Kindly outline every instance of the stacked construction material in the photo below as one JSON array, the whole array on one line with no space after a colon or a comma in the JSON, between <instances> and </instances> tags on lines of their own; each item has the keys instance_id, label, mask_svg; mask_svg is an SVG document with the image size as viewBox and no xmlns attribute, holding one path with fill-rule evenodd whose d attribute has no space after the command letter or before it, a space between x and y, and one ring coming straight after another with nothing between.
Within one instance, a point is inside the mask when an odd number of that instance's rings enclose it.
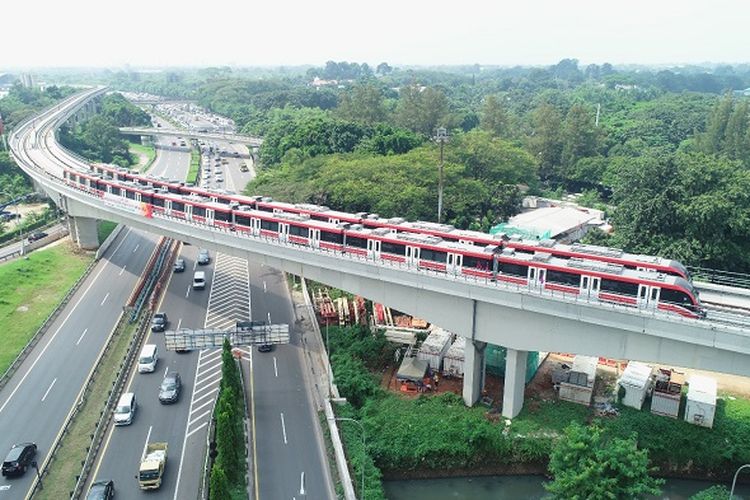
<instances>
[{"instance_id":1,"label":"stacked construction material","mask_svg":"<svg viewBox=\"0 0 750 500\"><path fill-rule=\"evenodd\" d=\"M651 404L651 412L658 415L666 416L677 419L681 400L682 388L685 382L685 374L671 370L659 369L656 375L656 379Z\"/></svg>"},{"instance_id":2,"label":"stacked construction material","mask_svg":"<svg viewBox=\"0 0 750 500\"><path fill-rule=\"evenodd\" d=\"M435 328L427 337L420 347L417 356L420 359L428 362L430 367L434 371L440 371L442 364L443 358L450 346L453 338L453 334L441 328Z\"/></svg>"},{"instance_id":3,"label":"stacked construction material","mask_svg":"<svg viewBox=\"0 0 750 500\"><path fill-rule=\"evenodd\" d=\"M596 374L598 358L586 356L578 355L574 358L572 366L566 380L562 381L559 385L559 397L564 400L588 406L590 406L592 397Z\"/></svg>"},{"instance_id":4,"label":"stacked construction material","mask_svg":"<svg viewBox=\"0 0 750 500\"><path fill-rule=\"evenodd\" d=\"M717 383L715 379L699 375L692 375L688 384L688 389L687 402L685 410L685 421L698 425L711 428L712 427L716 408L717 392Z\"/></svg>"},{"instance_id":5,"label":"stacked construction material","mask_svg":"<svg viewBox=\"0 0 750 500\"><path fill-rule=\"evenodd\" d=\"M455 340L446 353L443 359L443 374L445 375L463 377L464 371L465 349L466 341L465 337L457 336Z\"/></svg>"},{"instance_id":6,"label":"stacked construction material","mask_svg":"<svg viewBox=\"0 0 750 500\"><path fill-rule=\"evenodd\" d=\"M648 365L636 362L630 362L617 383L624 389L624 394L621 401L623 405L631 407L640 410L647 395L651 389L652 383L652 368Z\"/></svg>"}]
</instances>

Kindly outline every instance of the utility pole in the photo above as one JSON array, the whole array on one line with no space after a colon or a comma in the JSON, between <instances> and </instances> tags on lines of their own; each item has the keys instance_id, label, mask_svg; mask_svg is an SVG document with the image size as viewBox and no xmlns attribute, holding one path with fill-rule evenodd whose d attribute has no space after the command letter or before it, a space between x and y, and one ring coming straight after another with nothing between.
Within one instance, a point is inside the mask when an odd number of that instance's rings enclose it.
<instances>
[{"instance_id":1,"label":"utility pole","mask_svg":"<svg viewBox=\"0 0 750 500\"><path fill-rule=\"evenodd\" d=\"M444 187L444 145L448 140L448 136L446 128L440 127L436 129L436 134L433 139L440 144L440 157L439 174L438 197L438 203L437 216L438 224L442 222L443 191Z\"/></svg>"}]
</instances>

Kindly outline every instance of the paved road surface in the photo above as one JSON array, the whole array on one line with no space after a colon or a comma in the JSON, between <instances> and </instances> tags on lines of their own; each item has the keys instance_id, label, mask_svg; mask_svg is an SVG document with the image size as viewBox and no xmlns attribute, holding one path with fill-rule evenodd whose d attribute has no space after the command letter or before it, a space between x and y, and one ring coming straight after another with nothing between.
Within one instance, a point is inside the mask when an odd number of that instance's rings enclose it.
<instances>
[{"instance_id":1,"label":"paved road surface","mask_svg":"<svg viewBox=\"0 0 750 500\"><path fill-rule=\"evenodd\" d=\"M330 488L329 474L316 425L317 415L314 411L309 388L305 382L305 364L299 335L294 327L294 313L283 274L273 269L250 262L252 319L269 319L274 323L286 323L290 325L291 344L278 347L270 353L252 352L252 361L256 439L257 477L260 499L286 499L301 498L320 499L335 498ZM305 491L307 496L300 497L301 475L305 475Z\"/></svg>"},{"instance_id":2,"label":"paved road surface","mask_svg":"<svg viewBox=\"0 0 750 500\"><path fill-rule=\"evenodd\" d=\"M8 256L20 251L21 250L22 242L18 242L10 244L0 247L0 263ZM62 224L58 224L46 229L34 230L37 231L43 231L50 235L57 232L61 232L65 230L64 226ZM28 245L27 243L24 243L24 247Z\"/></svg>"},{"instance_id":3,"label":"paved road surface","mask_svg":"<svg viewBox=\"0 0 750 500\"><path fill-rule=\"evenodd\" d=\"M156 238L136 231L126 230L119 235L104 258L96 266L70 302L8 384L0 392L0 454L5 455L13 443L33 440L38 446L37 460L40 464L44 462L57 435L80 392L81 388L102 348L154 247ZM0 478L0 500L24 498L33 481L33 474L28 473L19 478Z\"/></svg>"}]
</instances>

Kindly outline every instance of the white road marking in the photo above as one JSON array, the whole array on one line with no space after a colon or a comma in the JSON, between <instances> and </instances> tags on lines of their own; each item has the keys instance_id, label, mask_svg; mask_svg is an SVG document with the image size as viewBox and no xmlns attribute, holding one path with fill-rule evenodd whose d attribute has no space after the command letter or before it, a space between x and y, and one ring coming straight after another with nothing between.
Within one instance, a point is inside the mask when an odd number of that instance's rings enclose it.
<instances>
[{"instance_id":1,"label":"white road marking","mask_svg":"<svg viewBox=\"0 0 750 500\"><path fill-rule=\"evenodd\" d=\"M126 237L128 232L129 234L130 230L129 228L128 228L125 234L122 239L122 240L118 245L112 254L109 258L109 260L111 260L123 244L126 241L127 237Z\"/></svg>"},{"instance_id":2,"label":"white road marking","mask_svg":"<svg viewBox=\"0 0 750 500\"><path fill-rule=\"evenodd\" d=\"M283 412L280 414L282 429L284 444L288 444L286 431L285 426L284 416Z\"/></svg>"},{"instance_id":3,"label":"white road marking","mask_svg":"<svg viewBox=\"0 0 750 500\"><path fill-rule=\"evenodd\" d=\"M150 426L147 434L146 441L145 441L141 459L142 460L145 458L146 452L147 447L150 439L150 437L152 430L152 426Z\"/></svg>"},{"instance_id":4,"label":"white road marking","mask_svg":"<svg viewBox=\"0 0 750 500\"><path fill-rule=\"evenodd\" d=\"M212 413L213 409L209 409L200 415L191 419L191 424L196 422L204 418Z\"/></svg>"},{"instance_id":5,"label":"white road marking","mask_svg":"<svg viewBox=\"0 0 750 500\"><path fill-rule=\"evenodd\" d=\"M301 471L300 486L300 490L299 494L301 495L305 495L306 494L305 489L305 475L304 470L302 473Z\"/></svg>"},{"instance_id":6,"label":"white road marking","mask_svg":"<svg viewBox=\"0 0 750 500\"><path fill-rule=\"evenodd\" d=\"M266 281L263 281L263 287L264 293L267 293L267 286Z\"/></svg>"},{"instance_id":7,"label":"white road marking","mask_svg":"<svg viewBox=\"0 0 750 500\"><path fill-rule=\"evenodd\" d=\"M123 267L119 273L118 274L118 275L122 275L126 268L126 266L123 266Z\"/></svg>"},{"instance_id":8,"label":"white road marking","mask_svg":"<svg viewBox=\"0 0 750 500\"><path fill-rule=\"evenodd\" d=\"M165 377L166 377L169 369L168 365L165 369L164 376Z\"/></svg>"},{"instance_id":9,"label":"white road marking","mask_svg":"<svg viewBox=\"0 0 750 500\"><path fill-rule=\"evenodd\" d=\"M55 384L57 379L56 377L52 382L42 398L41 401L44 402L46 398Z\"/></svg>"},{"instance_id":10,"label":"white road marking","mask_svg":"<svg viewBox=\"0 0 750 500\"><path fill-rule=\"evenodd\" d=\"M212 399L209 399L209 400L199 406L194 409L191 409L190 414L191 415L196 412L202 409L206 406L211 404L212 403ZM205 395L200 398L201 399L206 396Z\"/></svg>"},{"instance_id":11,"label":"white road marking","mask_svg":"<svg viewBox=\"0 0 750 500\"><path fill-rule=\"evenodd\" d=\"M178 332L180 330L180 326L182 321L182 319L181 317L178 321L177 328Z\"/></svg>"},{"instance_id":12,"label":"white road marking","mask_svg":"<svg viewBox=\"0 0 750 500\"><path fill-rule=\"evenodd\" d=\"M277 361L276 357L273 357L274 370L275 376L276 377L278 377Z\"/></svg>"},{"instance_id":13,"label":"white road marking","mask_svg":"<svg viewBox=\"0 0 750 500\"><path fill-rule=\"evenodd\" d=\"M49 347L63 327L67 321L83 300L102 272L106 269L106 264L97 274L91 282L79 300L71 310L37 357L29 369L20 380L18 384L0 408L0 414L2 412L13 397Z\"/></svg>"},{"instance_id":14,"label":"white road marking","mask_svg":"<svg viewBox=\"0 0 750 500\"><path fill-rule=\"evenodd\" d=\"M76 343L76 345L79 345L82 340L86 334L88 330L88 328L86 328L81 335Z\"/></svg>"},{"instance_id":15,"label":"white road marking","mask_svg":"<svg viewBox=\"0 0 750 500\"><path fill-rule=\"evenodd\" d=\"M139 248L140 244L137 244L132 253L136 253L136 252Z\"/></svg>"},{"instance_id":16,"label":"white road marking","mask_svg":"<svg viewBox=\"0 0 750 500\"><path fill-rule=\"evenodd\" d=\"M186 298L188 298L191 288L191 286L189 285L186 292L185 297Z\"/></svg>"},{"instance_id":17,"label":"white road marking","mask_svg":"<svg viewBox=\"0 0 750 500\"><path fill-rule=\"evenodd\" d=\"M271 319L270 312L268 312L267 315L267 319L269 326L271 323Z\"/></svg>"},{"instance_id":18,"label":"white road marking","mask_svg":"<svg viewBox=\"0 0 750 500\"><path fill-rule=\"evenodd\" d=\"M214 387L214 388L200 397L195 399L194 400L191 404L191 405L196 402L202 399L206 396L218 391L219 387ZM201 392L205 389L210 387L211 386L206 386L199 389L196 389L195 393Z\"/></svg>"},{"instance_id":19,"label":"white road marking","mask_svg":"<svg viewBox=\"0 0 750 500\"><path fill-rule=\"evenodd\" d=\"M194 272L197 267L197 258L195 262L194 260L193 271L194 269Z\"/></svg>"},{"instance_id":20,"label":"white road marking","mask_svg":"<svg viewBox=\"0 0 750 500\"><path fill-rule=\"evenodd\" d=\"M110 294L108 291L104 298L100 304L100 306L103 306Z\"/></svg>"},{"instance_id":21,"label":"white road marking","mask_svg":"<svg viewBox=\"0 0 750 500\"><path fill-rule=\"evenodd\" d=\"M207 422L203 422L203 423L188 433L186 434L186 438L191 436L191 435L205 427L207 424ZM179 472L178 474L178 481L179 479Z\"/></svg>"}]
</instances>

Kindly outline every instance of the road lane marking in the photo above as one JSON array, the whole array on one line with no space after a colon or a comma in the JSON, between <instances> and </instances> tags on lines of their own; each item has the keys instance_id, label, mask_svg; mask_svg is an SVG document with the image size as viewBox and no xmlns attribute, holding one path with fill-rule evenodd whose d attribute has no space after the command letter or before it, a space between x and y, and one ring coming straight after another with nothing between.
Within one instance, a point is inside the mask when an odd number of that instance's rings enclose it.
<instances>
[{"instance_id":1,"label":"road lane marking","mask_svg":"<svg viewBox=\"0 0 750 500\"><path fill-rule=\"evenodd\" d=\"M203 423L188 433L186 434L186 438L189 437L203 428L207 425L207 422L203 422Z\"/></svg>"},{"instance_id":2,"label":"road lane marking","mask_svg":"<svg viewBox=\"0 0 750 500\"><path fill-rule=\"evenodd\" d=\"M76 345L79 345L82 340L86 334L88 330L88 328L86 328L81 335L76 343Z\"/></svg>"},{"instance_id":3,"label":"road lane marking","mask_svg":"<svg viewBox=\"0 0 750 500\"><path fill-rule=\"evenodd\" d=\"M57 378L55 378L50 385L41 400L43 403L52 389L56 382Z\"/></svg>"},{"instance_id":4,"label":"road lane marking","mask_svg":"<svg viewBox=\"0 0 750 500\"><path fill-rule=\"evenodd\" d=\"M127 266L123 266L123 267L119 273L118 274L118 275L122 275L125 270Z\"/></svg>"},{"instance_id":5,"label":"road lane marking","mask_svg":"<svg viewBox=\"0 0 750 500\"><path fill-rule=\"evenodd\" d=\"M285 426L284 416L283 411L280 415L282 429L284 444L288 444L286 431Z\"/></svg>"},{"instance_id":6,"label":"road lane marking","mask_svg":"<svg viewBox=\"0 0 750 500\"><path fill-rule=\"evenodd\" d=\"M275 377L278 377L277 360L275 356L273 358L274 369Z\"/></svg>"},{"instance_id":7,"label":"road lane marking","mask_svg":"<svg viewBox=\"0 0 750 500\"><path fill-rule=\"evenodd\" d=\"M169 369L168 365L165 369L164 376L165 377L166 377Z\"/></svg>"},{"instance_id":8,"label":"road lane marking","mask_svg":"<svg viewBox=\"0 0 750 500\"><path fill-rule=\"evenodd\" d=\"M116 253L127 239L127 235L130 231L130 228L128 228L120 243L118 245L112 254L110 255L109 260L111 261Z\"/></svg>"},{"instance_id":9,"label":"road lane marking","mask_svg":"<svg viewBox=\"0 0 750 500\"><path fill-rule=\"evenodd\" d=\"M271 323L271 319L270 312L268 312L267 315L267 319L269 326Z\"/></svg>"},{"instance_id":10,"label":"road lane marking","mask_svg":"<svg viewBox=\"0 0 750 500\"><path fill-rule=\"evenodd\" d=\"M152 426L149 426L149 428L143 450L141 460L142 462L146 455L146 452L150 437L152 430Z\"/></svg>"},{"instance_id":11,"label":"road lane marking","mask_svg":"<svg viewBox=\"0 0 750 500\"><path fill-rule=\"evenodd\" d=\"M210 409L198 416L193 418L191 418L191 424L196 422L204 418L212 413L213 409Z\"/></svg>"},{"instance_id":12,"label":"road lane marking","mask_svg":"<svg viewBox=\"0 0 750 500\"><path fill-rule=\"evenodd\" d=\"M186 292L185 297L186 298L188 298L191 288L191 286L189 285Z\"/></svg>"},{"instance_id":13,"label":"road lane marking","mask_svg":"<svg viewBox=\"0 0 750 500\"><path fill-rule=\"evenodd\" d=\"M190 414L191 415L196 412L204 408L212 403L212 399L209 399L209 400L199 406L194 409L191 409Z\"/></svg>"},{"instance_id":14,"label":"road lane marking","mask_svg":"<svg viewBox=\"0 0 750 500\"><path fill-rule=\"evenodd\" d=\"M0 408L0 414L4 409L11 400L48 348L65 325L67 321L83 300L98 278L107 266L105 264L96 275L77 302L65 318L61 324L44 347L31 366L21 379L17 385Z\"/></svg>"},{"instance_id":15,"label":"road lane marking","mask_svg":"<svg viewBox=\"0 0 750 500\"><path fill-rule=\"evenodd\" d=\"M205 394L198 398L194 399L191 403L191 408L193 403L202 399L208 395L214 392L218 391L219 387L214 387L214 388ZM198 393L203 391L205 389L210 387L210 385L208 385L195 390L193 396Z\"/></svg>"},{"instance_id":16,"label":"road lane marking","mask_svg":"<svg viewBox=\"0 0 750 500\"><path fill-rule=\"evenodd\" d=\"M263 287L264 293L267 293L267 284L265 280L263 282Z\"/></svg>"},{"instance_id":17,"label":"road lane marking","mask_svg":"<svg viewBox=\"0 0 750 500\"><path fill-rule=\"evenodd\" d=\"M103 306L110 294L108 291L104 298L100 304L100 306Z\"/></svg>"},{"instance_id":18,"label":"road lane marking","mask_svg":"<svg viewBox=\"0 0 750 500\"><path fill-rule=\"evenodd\" d=\"M304 496L305 494L306 496L305 485L305 471L301 472L300 483L300 489L299 494Z\"/></svg>"},{"instance_id":19,"label":"road lane marking","mask_svg":"<svg viewBox=\"0 0 750 500\"><path fill-rule=\"evenodd\" d=\"M177 331L181 330L180 329L181 324L182 320L182 318L179 318L177 326Z\"/></svg>"},{"instance_id":20,"label":"road lane marking","mask_svg":"<svg viewBox=\"0 0 750 500\"><path fill-rule=\"evenodd\" d=\"M136 252L139 248L140 244L137 244L132 253L136 253Z\"/></svg>"}]
</instances>

